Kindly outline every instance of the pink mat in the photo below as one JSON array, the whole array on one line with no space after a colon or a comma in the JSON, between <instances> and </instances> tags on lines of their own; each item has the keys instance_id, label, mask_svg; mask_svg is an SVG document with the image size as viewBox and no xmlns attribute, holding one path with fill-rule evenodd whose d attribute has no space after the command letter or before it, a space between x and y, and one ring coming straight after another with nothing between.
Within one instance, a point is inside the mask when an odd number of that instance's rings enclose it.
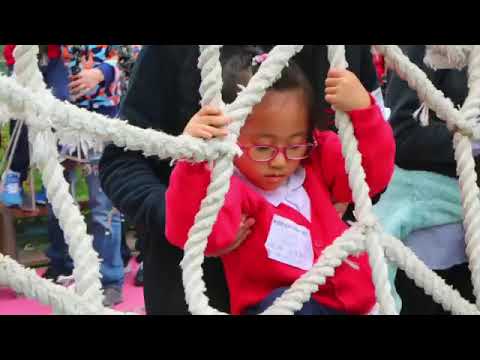
<instances>
[{"instance_id":1,"label":"pink mat","mask_svg":"<svg viewBox=\"0 0 480 360\"><path fill-rule=\"evenodd\" d=\"M42 304L35 300L31 300L15 294L15 292L10 289L0 288L0 315L50 315L52 312L49 306L42 305ZM143 288L134 286L134 278L139 265L133 258L130 263L131 271L126 274L125 282L123 290L124 302L113 308L116 310L127 312L134 312L140 314L144 314L144 307ZM46 270L46 269L42 269L37 271L40 275Z\"/></svg>"}]
</instances>

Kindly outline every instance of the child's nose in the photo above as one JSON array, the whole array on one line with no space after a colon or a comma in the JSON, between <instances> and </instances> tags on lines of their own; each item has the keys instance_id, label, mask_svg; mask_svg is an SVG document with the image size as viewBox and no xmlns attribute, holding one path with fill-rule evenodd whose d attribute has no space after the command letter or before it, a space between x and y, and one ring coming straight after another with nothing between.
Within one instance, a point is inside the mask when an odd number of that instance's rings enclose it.
<instances>
[{"instance_id":1,"label":"child's nose","mask_svg":"<svg viewBox=\"0 0 480 360\"><path fill-rule=\"evenodd\" d=\"M283 167L287 164L287 160L283 152L281 151L279 151L275 158L271 160L270 165L270 166L278 168Z\"/></svg>"}]
</instances>

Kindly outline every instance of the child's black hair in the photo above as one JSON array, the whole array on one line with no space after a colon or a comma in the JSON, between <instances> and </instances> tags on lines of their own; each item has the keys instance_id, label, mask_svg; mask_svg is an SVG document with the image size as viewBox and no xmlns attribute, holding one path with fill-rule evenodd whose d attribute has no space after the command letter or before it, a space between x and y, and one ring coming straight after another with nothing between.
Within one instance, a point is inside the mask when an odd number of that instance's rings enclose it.
<instances>
[{"instance_id":1,"label":"child's black hair","mask_svg":"<svg viewBox=\"0 0 480 360\"><path fill-rule=\"evenodd\" d=\"M255 56L265 53L260 47L251 45L246 46L227 46L223 49L221 57L223 82L222 95L224 101L228 104L233 102L241 90L239 85L246 86L250 80L258 70L260 66L259 64L254 64L253 60ZM314 118L315 114L314 94L311 83L307 78L302 69L291 59L289 65L283 69L280 79L275 82L268 90L276 90L278 91L296 89L301 89L304 94L308 109L310 129L309 134L312 134L315 122Z\"/></svg>"}]
</instances>

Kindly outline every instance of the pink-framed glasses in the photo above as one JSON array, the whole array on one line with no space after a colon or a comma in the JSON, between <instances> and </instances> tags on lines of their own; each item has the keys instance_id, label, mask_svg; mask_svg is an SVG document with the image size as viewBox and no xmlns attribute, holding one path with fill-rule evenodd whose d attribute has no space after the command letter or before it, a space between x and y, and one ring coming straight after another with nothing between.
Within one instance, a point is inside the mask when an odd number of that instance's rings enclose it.
<instances>
[{"instance_id":1,"label":"pink-framed glasses","mask_svg":"<svg viewBox=\"0 0 480 360\"><path fill-rule=\"evenodd\" d=\"M282 153L286 159L291 160L302 160L307 158L311 156L313 150L316 146L316 143L307 143L301 144L292 145L285 147L281 147L270 145L254 145L248 146L238 145L245 153L250 159L256 162L269 162L276 158L279 153Z\"/></svg>"}]
</instances>

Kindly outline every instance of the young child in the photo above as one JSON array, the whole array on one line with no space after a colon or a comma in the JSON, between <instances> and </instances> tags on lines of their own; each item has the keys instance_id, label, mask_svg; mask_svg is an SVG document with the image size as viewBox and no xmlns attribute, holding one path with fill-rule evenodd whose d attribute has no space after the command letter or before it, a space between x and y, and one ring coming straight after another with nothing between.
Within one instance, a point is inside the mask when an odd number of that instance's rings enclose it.
<instances>
[{"instance_id":1,"label":"young child","mask_svg":"<svg viewBox=\"0 0 480 360\"><path fill-rule=\"evenodd\" d=\"M231 296L231 313L236 314L254 314L262 312L296 280L312 267L324 249L346 230L347 226L338 215L333 202L351 202L352 198L338 136L334 132L312 130L315 115L311 85L295 62L283 70L282 77L267 92L264 98L253 110L241 132L238 142L244 153L235 160L236 171L217 221L209 238L206 255L221 255ZM393 173L395 151L392 131L375 102L353 73L345 70L331 70L326 81L326 101L339 110L348 112L355 130L372 196L385 189ZM297 314L368 314L374 309L376 301L367 254L350 256L312 297ZM179 162L173 171L166 197L166 237L173 245L183 247L210 180L210 172L206 164ZM245 86L259 67L264 55L253 57L248 53L238 53L223 61L224 99L227 103L234 100L239 90L238 84ZM204 139L225 136L227 132L225 128L229 121L219 110L206 106L194 115L185 129L185 133ZM256 220L251 232L241 244L236 243L237 232L245 216Z\"/></svg>"}]
</instances>

